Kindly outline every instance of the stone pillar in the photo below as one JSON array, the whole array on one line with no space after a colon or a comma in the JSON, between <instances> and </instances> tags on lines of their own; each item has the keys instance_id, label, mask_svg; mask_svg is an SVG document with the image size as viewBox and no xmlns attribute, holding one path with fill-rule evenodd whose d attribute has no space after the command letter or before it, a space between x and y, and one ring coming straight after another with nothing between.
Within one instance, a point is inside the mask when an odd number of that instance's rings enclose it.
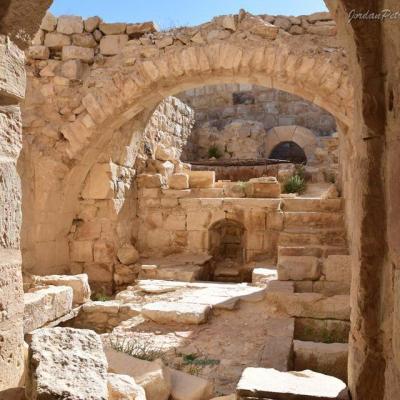
<instances>
[{"instance_id":1,"label":"stone pillar","mask_svg":"<svg viewBox=\"0 0 400 400\"><path fill-rule=\"evenodd\" d=\"M19 386L24 367L23 346L23 298L21 268L20 244L21 208L21 190L20 181L17 171L17 161L22 145L22 127L19 103L23 98L25 90L25 77L24 54L6 35L0 35L0 391L10 388Z\"/></svg>"}]
</instances>

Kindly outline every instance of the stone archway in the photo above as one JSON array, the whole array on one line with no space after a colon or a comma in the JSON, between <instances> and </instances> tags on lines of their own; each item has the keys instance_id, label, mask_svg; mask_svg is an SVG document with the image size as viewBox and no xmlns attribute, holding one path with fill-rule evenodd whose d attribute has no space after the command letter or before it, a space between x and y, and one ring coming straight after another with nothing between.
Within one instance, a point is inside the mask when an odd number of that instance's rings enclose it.
<instances>
[{"instance_id":1,"label":"stone archway","mask_svg":"<svg viewBox=\"0 0 400 400\"><path fill-rule=\"evenodd\" d=\"M38 45L31 49L31 68L39 68L39 78L30 76L27 99L25 106L27 133L33 135L46 132L50 146L45 143L27 143L24 157L35 164L26 168L26 180L38 182L32 191L27 183L25 197L30 204L25 213L26 225L35 226L36 235L28 231L25 237L25 259L37 273L53 273L61 271L70 266L70 250L67 237L75 219L79 218L82 197L89 202L93 199L82 196L82 189L95 172L116 183L121 169L107 166L110 161L124 168L133 166L126 163L127 158L134 159L137 151L136 145L152 112L163 98L191 88L224 82L254 83L287 91L303 97L331 112L343 125L352 126L352 89L347 72L346 62L340 51L323 52L324 39L308 41L305 37L280 35L276 28L264 23L261 18L243 13L238 17L230 17L235 29L225 29L226 19L216 19L210 24L175 32L159 33L153 44L136 40L121 49L118 54L101 58L87 68L80 81L69 79L62 75L64 64L79 59L82 55L76 54L69 60L58 63L53 60L40 70L43 61L34 59L46 57L46 46ZM114 189L102 199L119 213L122 200ZM83 243L88 258L92 259L93 244ZM69 58L69 45L62 48L64 57ZM65 98L74 98L74 105L65 104ZM49 117L45 122L41 117L44 113ZM214 32L222 32L223 40ZM49 169L53 172L51 177L46 174ZM104 253L109 251L104 243ZM67 116L60 118L60 111Z\"/></svg>"},{"instance_id":2,"label":"stone archway","mask_svg":"<svg viewBox=\"0 0 400 400\"><path fill-rule=\"evenodd\" d=\"M265 144L265 154L270 155L275 148L281 143L292 142L299 146L304 152L307 161L313 160L315 151L318 145L318 141L316 135L310 130L306 128L299 126L292 125L290 126L280 126L270 129L267 133Z\"/></svg>"}]
</instances>

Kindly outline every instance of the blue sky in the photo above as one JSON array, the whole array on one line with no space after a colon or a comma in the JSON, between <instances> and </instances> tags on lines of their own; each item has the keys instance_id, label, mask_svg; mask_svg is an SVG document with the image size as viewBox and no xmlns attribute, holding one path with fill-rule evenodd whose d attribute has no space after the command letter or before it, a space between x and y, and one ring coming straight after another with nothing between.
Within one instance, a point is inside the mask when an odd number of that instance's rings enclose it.
<instances>
[{"instance_id":1,"label":"blue sky","mask_svg":"<svg viewBox=\"0 0 400 400\"><path fill-rule=\"evenodd\" d=\"M241 7L255 14L288 15L299 15L326 10L323 0L144 0L54 0L51 10L55 15L79 15L86 17L97 15L107 22L139 22L153 19L162 29L185 25L196 25L210 20L213 16L225 14L236 13Z\"/></svg>"}]
</instances>

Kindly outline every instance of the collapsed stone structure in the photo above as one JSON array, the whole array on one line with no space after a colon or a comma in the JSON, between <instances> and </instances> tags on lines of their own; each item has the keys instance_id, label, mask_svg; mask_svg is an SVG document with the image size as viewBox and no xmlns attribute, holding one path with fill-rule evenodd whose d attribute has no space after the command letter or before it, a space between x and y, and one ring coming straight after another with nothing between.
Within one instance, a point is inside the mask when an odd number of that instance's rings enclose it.
<instances>
[{"instance_id":1,"label":"collapsed stone structure","mask_svg":"<svg viewBox=\"0 0 400 400\"><path fill-rule=\"evenodd\" d=\"M90 215L106 215L103 232L109 239L96 238L96 244L87 244L86 250L95 265L94 248L100 257L116 260L119 245L124 247L123 209L129 205L125 196L135 169L134 162L150 115L164 97L207 83L255 83L287 91L310 100L329 111L336 119L341 137L342 188L346 201L347 234L352 260L352 326L350 338L349 385L354 399L394 399L399 391L398 328L398 226L399 202L396 182L399 144L395 129L396 125L398 69L396 65L397 44L387 39L400 32L395 20L381 20L365 31L365 21L353 19L348 24L347 17L354 4L344 0L339 2L326 1L337 24L340 42L346 48L346 59L341 47L332 45L336 27L326 15L300 19L264 18L277 24L267 25L262 19L243 13L235 17L222 17L200 27L141 36L143 25L103 25L96 19L63 18L57 21L47 16L29 54L28 76L29 84L22 122L26 128L21 165L23 200L23 259L29 271L41 274L72 272L70 234ZM1 63L5 78L1 90L1 114L4 127L2 182L8 197L2 200L2 254L4 278L1 300L4 317L0 325L3 337L1 389L19 386L22 368L22 286L18 256L20 215L19 208L20 194L16 165L20 143L17 135L21 133L17 105L22 98L24 83L22 54L4 34L24 47L24 38L35 33L49 2L40 1L33 15L24 21L17 19L32 11L27 1L9 1L1 15ZM106 193L100 197L82 195L92 184L94 176ZM365 2L359 9L380 11L374 2ZM389 9L397 4L388 0L379 5ZM184 169L184 165L174 163L174 173ZM118 246L109 246L110 237L117 238ZM248 396L246 384L238 396ZM303 39L309 34L313 35L309 43ZM329 22L319 24L319 17ZM106 232L112 219L111 231Z\"/></svg>"}]
</instances>

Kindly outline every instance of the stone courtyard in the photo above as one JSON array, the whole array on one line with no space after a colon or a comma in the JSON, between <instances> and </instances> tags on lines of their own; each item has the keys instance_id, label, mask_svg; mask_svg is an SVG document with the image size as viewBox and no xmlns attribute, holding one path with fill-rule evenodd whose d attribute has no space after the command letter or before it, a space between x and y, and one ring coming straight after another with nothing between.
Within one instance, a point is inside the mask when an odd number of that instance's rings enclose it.
<instances>
[{"instance_id":1,"label":"stone courtyard","mask_svg":"<svg viewBox=\"0 0 400 400\"><path fill-rule=\"evenodd\" d=\"M243 9L234 15L217 16L203 25L160 30L153 21L109 23L98 17L56 16L47 11L52 1L40 0L34 13L26 0L9 0L0 13L0 400L256 400L393 400L400 399L399 191L398 82L398 44L391 39L400 33L398 20L375 21L367 33L365 21L347 19L351 8L395 8L395 0L361 5L351 1L325 1L330 11L298 16L253 15Z\"/></svg>"}]
</instances>

